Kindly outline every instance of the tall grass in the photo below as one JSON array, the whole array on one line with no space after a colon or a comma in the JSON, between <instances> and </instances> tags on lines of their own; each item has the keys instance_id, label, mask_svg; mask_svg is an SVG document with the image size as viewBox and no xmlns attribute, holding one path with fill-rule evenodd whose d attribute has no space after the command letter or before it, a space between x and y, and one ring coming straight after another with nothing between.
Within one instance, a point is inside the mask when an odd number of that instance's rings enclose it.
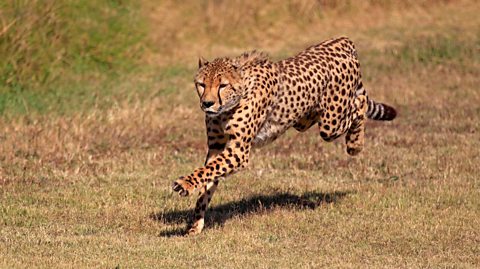
<instances>
[{"instance_id":1,"label":"tall grass","mask_svg":"<svg viewBox=\"0 0 480 269\"><path fill-rule=\"evenodd\" d=\"M478 38L472 42L471 40L467 42L461 39L460 35L449 37L444 36L424 37L420 37L415 39L410 42L405 44L400 49L392 51L396 59L407 63L430 64L439 64L454 60L460 60L477 61L479 60L478 53L478 49L480 46L480 39Z\"/></svg>"},{"instance_id":2,"label":"tall grass","mask_svg":"<svg viewBox=\"0 0 480 269\"><path fill-rule=\"evenodd\" d=\"M10 91L37 91L57 82L69 83L89 76L95 78L124 71L130 69L141 54L141 40L144 35L143 27L136 2L127 0L110 0L102 1L80 0L63 1L47 0L8 0L0 2L0 66L0 88L3 93Z\"/></svg>"}]
</instances>

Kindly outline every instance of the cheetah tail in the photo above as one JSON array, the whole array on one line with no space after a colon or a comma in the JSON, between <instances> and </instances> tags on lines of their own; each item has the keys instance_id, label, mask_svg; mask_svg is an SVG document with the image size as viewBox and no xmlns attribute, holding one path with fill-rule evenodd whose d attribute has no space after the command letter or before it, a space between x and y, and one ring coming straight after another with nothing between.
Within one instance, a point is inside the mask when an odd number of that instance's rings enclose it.
<instances>
[{"instance_id":1,"label":"cheetah tail","mask_svg":"<svg viewBox=\"0 0 480 269\"><path fill-rule=\"evenodd\" d=\"M368 109L366 114L368 118L375 120L381 120L390 121L394 119L395 118L397 114L396 110L392 107L388 105L382 103L378 103L371 99L369 99L368 105Z\"/></svg>"}]
</instances>

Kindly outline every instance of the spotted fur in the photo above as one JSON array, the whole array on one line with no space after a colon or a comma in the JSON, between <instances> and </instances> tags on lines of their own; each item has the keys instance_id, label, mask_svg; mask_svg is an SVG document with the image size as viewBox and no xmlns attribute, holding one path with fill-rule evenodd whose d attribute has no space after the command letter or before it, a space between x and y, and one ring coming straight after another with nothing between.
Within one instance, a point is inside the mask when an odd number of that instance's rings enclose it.
<instances>
[{"instance_id":1,"label":"spotted fur","mask_svg":"<svg viewBox=\"0 0 480 269\"><path fill-rule=\"evenodd\" d=\"M189 234L200 233L204 226L204 215L209 202L221 179L247 165L252 147L258 147L272 142L292 126L301 133L317 123L320 136L326 141L331 141L345 134L347 153L351 155L357 155L363 148L365 123L367 118L378 120L393 120L396 116L395 108L374 101L368 97L362 82L357 54L353 43L348 38L343 37L326 41L310 47L293 57L277 62L271 62L264 53L254 51L245 53L235 58L219 58L209 62L201 58L199 62L199 69L195 77L195 86L200 99L200 105L205 114L208 142L208 153L204 166L197 169L192 173L175 181L172 189L183 196L191 194L196 188L200 188L200 196L196 204L194 220L189 230Z\"/></svg>"}]
</instances>

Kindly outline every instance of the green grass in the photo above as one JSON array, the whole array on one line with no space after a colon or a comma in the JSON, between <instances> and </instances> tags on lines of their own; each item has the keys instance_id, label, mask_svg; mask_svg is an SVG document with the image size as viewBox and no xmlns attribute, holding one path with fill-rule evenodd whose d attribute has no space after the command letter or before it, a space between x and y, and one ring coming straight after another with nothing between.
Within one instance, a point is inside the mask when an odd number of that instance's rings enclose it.
<instances>
[{"instance_id":1,"label":"green grass","mask_svg":"<svg viewBox=\"0 0 480 269\"><path fill-rule=\"evenodd\" d=\"M470 43L461 43L454 37L447 38L443 37L438 37L432 38L421 39L417 41L415 40L407 44L399 50L397 57L399 60L416 63L425 64L438 64L450 60L460 60L458 59L473 61L478 60L475 50L480 44L478 41L472 44Z\"/></svg>"},{"instance_id":2,"label":"green grass","mask_svg":"<svg viewBox=\"0 0 480 269\"><path fill-rule=\"evenodd\" d=\"M132 1L104 1L100 3L93 1L76 0L67 2L51 1L7 1L0 4L2 12L2 22L10 27L5 27L0 39L0 97L0 113L7 111L20 112L24 114L37 111L42 112L50 111L49 104L57 104L65 99L79 99L88 94L106 88L113 87L112 82L138 68L142 53L146 28L146 22L140 17L138 4Z\"/></svg>"},{"instance_id":3,"label":"green grass","mask_svg":"<svg viewBox=\"0 0 480 269\"><path fill-rule=\"evenodd\" d=\"M59 84L54 87L39 91L31 90L22 90L12 89L0 94L0 113L5 118L15 118L24 115L71 115L77 113L88 113L94 110L101 110L105 111L120 106L131 105L137 103L142 103L153 98L169 96L177 93L179 89L177 88L179 77L192 77L193 69L189 67L179 66L170 66L168 67L158 67L138 68L134 70L126 72L122 75L110 75L97 81L89 81L81 80L68 83L66 82Z\"/></svg>"},{"instance_id":4,"label":"green grass","mask_svg":"<svg viewBox=\"0 0 480 269\"><path fill-rule=\"evenodd\" d=\"M149 35L133 45L146 48L143 56L118 68L96 62L87 55L115 55L112 62L120 61L121 49L113 53L84 50L85 61L77 67L59 65L52 76L58 78L42 85L35 78L20 85L7 85L7 91L1 93L0 143L0 268L92 268L323 268L478 268L480 264L480 211L478 167L480 100L478 93L479 59L475 52L478 45L479 8L477 2L447 3L432 6L410 2L404 5L393 1L366 6L336 7L325 2L329 9L291 25L290 17L267 28L266 23L288 12L280 8L274 16L261 8L272 9L253 2L242 8L255 7L258 21L247 20L240 31L253 32L251 43L235 32L223 31L212 37L203 35L205 13L195 13L186 2L173 9L170 2L154 3L146 0L138 8L127 1L95 2L99 9L87 15L94 2L71 2L60 10L80 12L78 17L92 32L114 32L99 37L97 44L112 42L129 50L122 34L138 28L131 21L152 20L144 23ZM254 151L248 168L222 181L207 214L206 229L197 237L181 237L196 198L180 198L170 190L171 182L202 164L206 150L203 118L192 82L198 56L214 57L235 54L252 46L266 50L276 59L292 55L304 46L340 34L350 35L356 43L369 96L398 108L399 118L389 123L368 122L365 152L353 159L346 154L343 138L331 143L322 142L315 127L305 133L290 131L271 145ZM256 23L271 31L261 40L262 31L255 31ZM298 7L295 12L302 10L302 1L285 1ZM192 11L189 18L177 17L184 9ZM209 23L221 27L223 14ZM78 27L72 36L82 36ZM46 52L59 49L55 43ZM199 35L182 35L197 30ZM108 19L120 20L119 25ZM190 19L195 24L183 24Z\"/></svg>"},{"instance_id":5,"label":"green grass","mask_svg":"<svg viewBox=\"0 0 480 269\"><path fill-rule=\"evenodd\" d=\"M389 66L385 64L384 68L390 68L392 71L394 68L406 71L416 65L440 66L439 65L451 66L458 70L462 68L466 71L475 72L480 62L480 58L477 52L480 47L480 35L472 40L464 40L461 35L457 34L447 36L441 35L430 37L423 37L421 36L411 40L400 47L391 50L392 58L393 62Z\"/></svg>"}]
</instances>

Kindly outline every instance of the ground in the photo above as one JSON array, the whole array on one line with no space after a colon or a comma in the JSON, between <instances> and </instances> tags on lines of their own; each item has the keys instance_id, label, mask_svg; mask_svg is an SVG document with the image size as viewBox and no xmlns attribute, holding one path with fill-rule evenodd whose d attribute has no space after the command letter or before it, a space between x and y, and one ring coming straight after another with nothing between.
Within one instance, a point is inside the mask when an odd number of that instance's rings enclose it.
<instances>
[{"instance_id":1,"label":"ground","mask_svg":"<svg viewBox=\"0 0 480 269\"><path fill-rule=\"evenodd\" d=\"M143 71L121 77L106 91L95 90L95 99L76 106L65 107L58 104L73 101L51 102L50 109L38 112L26 108L27 114L5 109L0 124L0 268L40 267L175 268L316 268L321 267L362 268L480 268L480 181L478 174L480 139L479 47L480 5L474 1L422 1L418 4L369 5L357 7L339 6L323 1L331 9L295 25L288 18L278 20L270 9L259 9L257 21L248 21L234 33L228 30L229 24L221 21L207 4L208 27L199 30L194 27L203 18L183 16L192 12L182 4L172 11L169 0L152 8L145 0L145 18L169 34L167 42L159 31L148 34L149 42L160 46L147 52ZM393 105L400 112L393 122L369 122L366 131L366 149L357 157L347 156L343 139L330 143L323 142L315 128L305 133L289 132L271 145L254 151L249 168L223 181L212 201L204 232L196 237L180 237L196 198L181 198L171 191L171 182L202 164L206 150L203 118L192 81L200 52L208 59L217 56L231 56L252 48L268 51L274 59L280 59L319 41L338 35L346 35L356 42L365 85L373 99ZM170 29L188 19L194 21L175 33ZM309 6L300 1L290 1L299 5L297 12L308 12ZM211 38L202 35L212 29L220 34ZM259 25L259 32L251 30L255 23ZM239 18L227 13L234 22ZM76 98L93 98L88 94ZM229 11L222 4L220 10Z\"/></svg>"}]
</instances>

